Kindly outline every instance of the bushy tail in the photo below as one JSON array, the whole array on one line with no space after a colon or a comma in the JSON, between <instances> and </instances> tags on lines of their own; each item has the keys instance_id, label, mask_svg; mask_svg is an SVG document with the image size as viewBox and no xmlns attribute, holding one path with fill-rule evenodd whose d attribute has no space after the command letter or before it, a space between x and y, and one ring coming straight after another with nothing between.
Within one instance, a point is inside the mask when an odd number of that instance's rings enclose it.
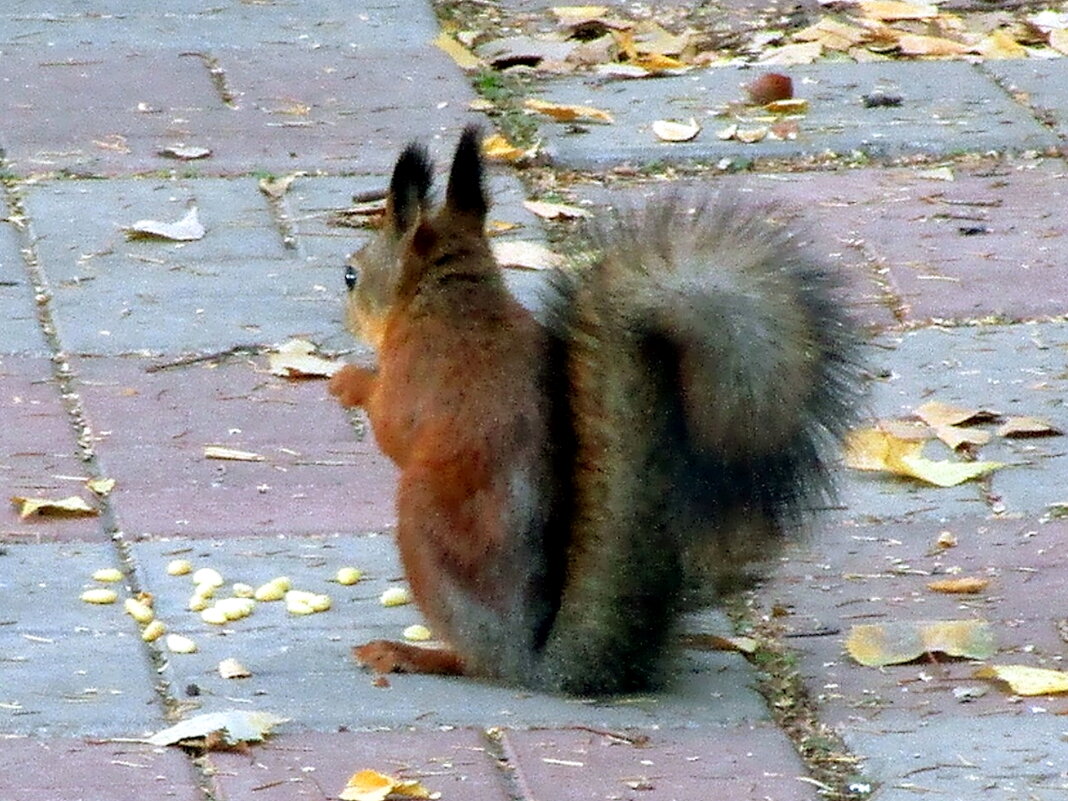
<instances>
[{"instance_id":1,"label":"bushy tail","mask_svg":"<svg viewBox=\"0 0 1068 801\"><path fill-rule=\"evenodd\" d=\"M744 208L728 201L690 203L679 196L609 220L592 233L595 258L590 267L559 278L553 327L566 346L566 380L559 390L568 400L573 428L565 434L576 452L571 480L574 526L563 600L546 647L545 684L571 692L624 692L654 685L694 563L701 562L710 581L722 589L743 573L748 562L774 555L778 541L806 508L829 491L828 464L854 414L860 384L853 330L839 302L835 277L771 218L771 208Z\"/></svg>"}]
</instances>

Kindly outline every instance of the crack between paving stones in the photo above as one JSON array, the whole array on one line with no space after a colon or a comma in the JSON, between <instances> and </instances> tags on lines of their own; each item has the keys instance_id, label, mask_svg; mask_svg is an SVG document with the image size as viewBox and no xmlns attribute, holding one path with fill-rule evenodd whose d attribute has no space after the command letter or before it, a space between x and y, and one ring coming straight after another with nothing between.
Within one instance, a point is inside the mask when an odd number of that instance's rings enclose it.
<instances>
[{"instance_id":1,"label":"crack between paving stones","mask_svg":"<svg viewBox=\"0 0 1068 801\"><path fill-rule=\"evenodd\" d=\"M234 109L238 107L236 100L237 95L230 89L224 70L215 56L208 52L194 51L187 51L179 54L180 56L198 58L207 70L212 84L220 100L227 108Z\"/></svg>"},{"instance_id":2,"label":"crack between paving stones","mask_svg":"<svg viewBox=\"0 0 1068 801\"><path fill-rule=\"evenodd\" d=\"M486 752L493 760L504 790L511 801L524 801L535 798L517 768L517 762L512 758L511 751L504 739L504 731L495 727L482 730L482 738L486 745Z\"/></svg>"},{"instance_id":3,"label":"crack between paving stones","mask_svg":"<svg viewBox=\"0 0 1068 801\"><path fill-rule=\"evenodd\" d=\"M1033 119L1044 128L1056 134L1062 141L1064 137L1059 135L1057 121L1053 114L1052 110L1037 106L1033 103L1031 93L1020 90L1013 92L1002 78L987 68L985 60L971 65L978 74L992 83L1001 91L1010 102L1027 110ZM1054 152L1048 153L1051 157L1060 158L1061 154L1054 149ZM1021 94L1027 97L1026 101L1019 98Z\"/></svg>"},{"instance_id":4,"label":"crack between paving stones","mask_svg":"<svg viewBox=\"0 0 1068 801\"><path fill-rule=\"evenodd\" d=\"M50 351L53 377L58 386L61 401L76 439L78 455L89 479L103 479L107 477L97 461L92 443L94 434L77 391L77 375L71 367L68 354L62 348L51 309L52 293L36 252L32 227L17 189L8 188L6 202L11 216L17 216L28 222L22 226L15 226L25 269L34 287L38 323ZM138 576L137 564L128 541L119 525L117 515L108 496L97 496L101 529L108 535L124 574L124 585L132 598L145 591ZM174 718L182 703L173 694L169 683L160 678L154 687L165 718ZM168 659L161 646L141 641L155 674L161 677Z\"/></svg>"}]
</instances>

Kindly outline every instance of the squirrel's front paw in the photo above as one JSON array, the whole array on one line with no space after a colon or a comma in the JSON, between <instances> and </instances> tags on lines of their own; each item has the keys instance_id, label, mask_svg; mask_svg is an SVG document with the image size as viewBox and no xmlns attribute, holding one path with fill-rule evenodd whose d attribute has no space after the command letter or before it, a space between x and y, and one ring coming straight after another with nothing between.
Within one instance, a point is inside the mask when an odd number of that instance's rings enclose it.
<instances>
[{"instance_id":1,"label":"squirrel's front paw","mask_svg":"<svg viewBox=\"0 0 1068 801\"><path fill-rule=\"evenodd\" d=\"M355 407L363 405L369 393L372 380L374 375L372 371L352 365L345 365L331 377L328 386L328 390L344 407Z\"/></svg>"},{"instance_id":2,"label":"squirrel's front paw","mask_svg":"<svg viewBox=\"0 0 1068 801\"><path fill-rule=\"evenodd\" d=\"M464 673L463 660L452 650L445 648L433 648L410 645L405 643L383 640L375 640L352 648L352 653L358 663L380 674L396 672L450 675L459 675Z\"/></svg>"}]
</instances>

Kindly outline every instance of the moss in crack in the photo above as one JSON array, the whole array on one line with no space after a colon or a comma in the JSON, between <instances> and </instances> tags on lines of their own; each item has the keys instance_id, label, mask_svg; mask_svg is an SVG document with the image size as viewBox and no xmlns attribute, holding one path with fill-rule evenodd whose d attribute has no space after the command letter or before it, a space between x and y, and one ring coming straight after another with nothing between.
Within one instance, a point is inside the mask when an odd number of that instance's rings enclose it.
<instances>
[{"instance_id":1,"label":"moss in crack","mask_svg":"<svg viewBox=\"0 0 1068 801\"><path fill-rule=\"evenodd\" d=\"M489 114L496 120L502 134L518 147L529 147L537 139L537 125L531 116L522 106L528 92L521 78L488 68L478 71L474 79L474 87L480 96L495 107Z\"/></svg>"},{"instance_id":2,"label":"moss in crack","mask_svg":"<svg viewBox=\"0 0 1068 801\"><path fill-rule=\"evenodd\" d=\"M859 759L851 754L833 729L820 720L814 699L810 696L799 671L798 655L783 643L781 627L772 619L758 618L743 595L729 601L727 611L737 628L758 641L758 649L747 658L758 670L758 689L764 697L775 721L790 738L809 771L811 778L819 785L821 796L832 801L857 801L869 796L872 784L859 774Z\"/></svg>"}]
</instances>

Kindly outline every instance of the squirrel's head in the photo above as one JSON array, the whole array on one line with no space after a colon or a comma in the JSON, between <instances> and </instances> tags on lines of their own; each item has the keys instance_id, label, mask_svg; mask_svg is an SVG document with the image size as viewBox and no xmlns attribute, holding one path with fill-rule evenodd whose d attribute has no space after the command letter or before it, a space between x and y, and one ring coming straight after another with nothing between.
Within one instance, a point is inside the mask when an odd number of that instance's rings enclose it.
<instances>
[{"instance_id":1,"label":"squirrel's head","mask_svg":"<svg viewBox=\"0 0 1068 801\"><path fill-rule=\"evenodd\" d=\"M480 132L476 125L468 125L462 133L451 166L444 202L435 213L430 210L429 192L432 181L432 169L426 149L418 143L411 143L402 152L395 165L386 198L386 211L379 233L365 246L348 260L345 272L347 292L347 321L350 329L377 349L381 344L390 310L410 297L424 280L447 274L495 269L484 231L488 202L483 183L483 165L479 148Z\"/></svg>"}]
</instances>

